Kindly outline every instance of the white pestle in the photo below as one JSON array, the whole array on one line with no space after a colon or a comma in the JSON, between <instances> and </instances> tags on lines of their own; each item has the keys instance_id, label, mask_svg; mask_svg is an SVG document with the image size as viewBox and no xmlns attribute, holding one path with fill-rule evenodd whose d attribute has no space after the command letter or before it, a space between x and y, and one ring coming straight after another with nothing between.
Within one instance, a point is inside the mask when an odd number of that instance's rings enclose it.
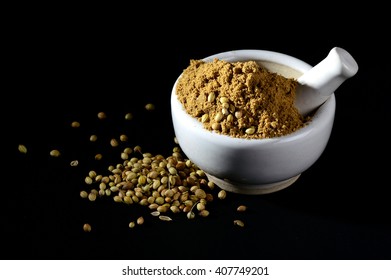
<instances>
[{"instance_id":1,"label":"white pestle","mask_svg":"<svg viewBox=\"0 0 391 280\"><path fill-rule=\"evenodd\" d=\"M329 53L327 57L297 79L299 83L296 93L296 99L295 103L300 113L304 116L308 115L312 111L324 103L345 80L355 75L358 70L358 64L350 54L345 50L335 46Z\"/></svg>"}]
</instances>

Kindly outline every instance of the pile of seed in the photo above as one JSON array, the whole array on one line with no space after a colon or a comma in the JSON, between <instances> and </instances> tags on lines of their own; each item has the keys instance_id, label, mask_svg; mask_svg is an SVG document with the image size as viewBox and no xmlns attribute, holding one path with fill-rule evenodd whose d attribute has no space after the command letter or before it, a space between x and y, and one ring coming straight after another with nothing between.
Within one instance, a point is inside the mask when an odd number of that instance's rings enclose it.
<instances>
[{"instance_id":1,"label":"pile of seed","mask_svg":"<svg viewBox=\"0 0 391 280\"><path fill-rule=\"evenodd\" d=\"M154 216L167 215L171 213L185 213L189 219L195 218L196 214L202 217L208 216L209 212L206 208L213 199L212 191L215 187L214 183L208 180L204 172L188 159L184 159L179 147L174 147L172 155L165 157L161 155L153 155L150 153L142 153L140 145L133 148L127 147L121 153L122 162L108 167L108 174L98 174L92 169L85 178L85 183L90 187L80 192L80 197L95 201L98 197L111 196L116 203L137 204L148 207ZM162 220L172 220L164 217L163 216ZM222 198L221 194L217 197Z\"/></svg>"}]
</instances>

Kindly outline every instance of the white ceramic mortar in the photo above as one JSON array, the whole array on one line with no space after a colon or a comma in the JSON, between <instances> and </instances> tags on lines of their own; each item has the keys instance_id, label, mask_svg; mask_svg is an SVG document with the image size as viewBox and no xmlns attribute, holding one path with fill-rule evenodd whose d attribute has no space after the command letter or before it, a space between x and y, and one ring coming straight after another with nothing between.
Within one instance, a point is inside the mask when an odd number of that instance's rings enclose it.
<instances>
[{"instance_id":1,"label":"white ceramic mortar","mask_svg":"<svg viewBox=\"0 0 391 280\"><path fill-rule=\"evenodd\" d=\"M177 98L176 89L177 80L174 85L171 96L171 109L174 131L180 146L185 155L207 174L208 178L221 188L231 192L247 194L264 194L274 192L286 188L295 182L299 176L317 161L323 152L328 142L333 126L336 104L334 93L317 109L309 123L304 127L293 133L282 137L263 139L243 139L215 133L204 128L201 122L189 115ZM289 78L297 78L313 67L298 58L277 52L262 50L238 50L221 53L207 57L203 61L211 61L215 58L232 62L254 60L268 69Z\"/></svg>"}]
</instances>

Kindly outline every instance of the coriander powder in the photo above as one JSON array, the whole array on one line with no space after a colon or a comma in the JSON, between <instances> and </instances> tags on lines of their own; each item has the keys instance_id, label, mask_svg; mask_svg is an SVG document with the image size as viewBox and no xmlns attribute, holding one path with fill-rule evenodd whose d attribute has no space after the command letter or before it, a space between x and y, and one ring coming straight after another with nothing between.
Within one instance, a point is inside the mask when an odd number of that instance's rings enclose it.
<instances>
[{"instance_id":1,"label":"coriander powder","mask_svg":"<svg viewBox=\"0 0 391 280\"><path fill-rule=\"evenodd\" d=\"M206 62L202 60L190 60L190 64L183 72L178 81L176 88L177 97L184 107L188 114L198 119L206 129L234 137L254 139L277 137L289 134L304 126L305 121L294 104L297 84L297 80L285 77L277 73L273 73L262 67L256 61L236 62L229 62L215 58L212 62Z\"/></svg>"}]
</instances>

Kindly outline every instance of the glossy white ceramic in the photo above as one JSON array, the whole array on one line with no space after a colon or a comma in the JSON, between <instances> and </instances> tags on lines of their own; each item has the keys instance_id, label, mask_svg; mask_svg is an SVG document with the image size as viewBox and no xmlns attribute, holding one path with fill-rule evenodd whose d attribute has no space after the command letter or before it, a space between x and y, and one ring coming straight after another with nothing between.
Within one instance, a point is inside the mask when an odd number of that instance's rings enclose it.
<instances>
[{"instance_id":1,"label":"glossy white ceramic","mask_svg":"<svg viewBox=\"0 0 391 280\"><path fill-rule=\"evenodd\" d=\"M177 80L173 87L171 97L171 111L174 130L179 144L185 155L207 174L209 179L225 190L238 193L251 194L264 194L274 192L286 188L295 182L301 174L316 162L323 152L328 142L333 126L336 104L334 93L316 111L311 121L303 128L291 134L277 138L263 139L242 139L219 134L206 130L199 121L188 114L177 98L176 91ZM254 60L270 70L281 74L287 77L297 78L313 67L298 58L277 52L262 50L237 50L217 54L207 57L204 61L210 61L216 58L232 62Z\"/></svg>"},{"instance_id":2,"label":"glossy white ceramic","mask_svg":"<svg viewBox=\"0 0 391 280\"><path fill-rule=\"evenodd\" d=\"M298 78L299 87L297 87L295 104L301 114L305 116L317 108L334 93L334 92L346 79L350 78L356 74L358 70L358 64L350 54L345 50L339 47L335 47L329 52L328 56L308 71Z\"/></svg>"}]
</instances>

